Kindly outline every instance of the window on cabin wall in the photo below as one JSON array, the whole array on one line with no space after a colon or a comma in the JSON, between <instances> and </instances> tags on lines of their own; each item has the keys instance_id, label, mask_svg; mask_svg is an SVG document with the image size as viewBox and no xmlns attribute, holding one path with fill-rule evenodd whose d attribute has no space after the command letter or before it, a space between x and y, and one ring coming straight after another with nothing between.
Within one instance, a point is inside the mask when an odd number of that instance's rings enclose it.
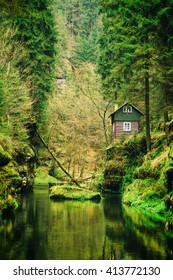
<instances>
[{"instance_id":1,"label":"window on cabin wall","mask_svg":"<svg viewBox=\"0 0 173 280\"><path fill-rule=\"evenodd\" d=\"M128 113L132 113L132 106L128 106L127 111Z\"/></svg>"},{"instance_id":2,"label":"window on cabin wall","mask_svg":"<svg viewBox=\"0 0 173 280\"><path fill-rule=\"evenodd\" d=\"M127 113L127 106L124 106L123 109L123 113Z\"/></svg>"},{"instance_id":3,"label":"window on cabin wall","mask_svg":"<svg viewBox=\"0 0 173 280\"><path fill-rule=\"evenodd\" d=\"M123 109L123 113L132 113L132 106L124 106Z\"/></svg>"},{"instance_id":4,"label":"window on cabin wall","mask_svg":"<svg viewBox=\"0 0 173 280\"><path fill-rule=\"evenodd\" d=\"M124 122L123 125L123 131L131 131L131 122Z\"/></svg>"}]
</instances>

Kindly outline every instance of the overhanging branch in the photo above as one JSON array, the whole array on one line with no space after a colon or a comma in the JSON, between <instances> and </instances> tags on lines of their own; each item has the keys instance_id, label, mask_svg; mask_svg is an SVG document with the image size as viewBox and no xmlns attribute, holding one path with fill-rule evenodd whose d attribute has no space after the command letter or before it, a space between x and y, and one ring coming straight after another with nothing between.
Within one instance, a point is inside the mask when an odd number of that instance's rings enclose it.
<instances>
[{"instance_id":1,"label":"overhanging branch","mask_svg":"<svg viewBox=\"0 0 173 280\"><path fill-rule=\"evenodd\" d=\"M53 159L54 159L58 166L64 173L69 179L70 177L71 182L72 182L79 187L81 187L77 180L64 168L60 162L52 152L48 146L45 142L43 138L41 136L37 130L37 135L39 139L42 144L46 149Z\"/></svg>"}]
</instances>

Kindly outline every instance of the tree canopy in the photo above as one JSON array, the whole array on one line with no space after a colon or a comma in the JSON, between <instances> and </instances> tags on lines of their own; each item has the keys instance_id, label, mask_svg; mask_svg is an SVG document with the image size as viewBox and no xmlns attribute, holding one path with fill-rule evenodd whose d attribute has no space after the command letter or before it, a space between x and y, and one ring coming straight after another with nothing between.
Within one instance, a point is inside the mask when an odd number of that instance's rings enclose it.
<instances>
[{"instance_id":1,"label":"tree canopy","mask_svg":"<svg viewBox=\"0 0 173 280\"><path fill-rule=\"evenodd\" d=\"M160 111L160 119L162 113L165 117L165 123L170 119L168 117L169 105L171 101L170 95L171 90L170 83L172 75L172 69L173 55L171 30L172 26L172 20L170 15L173 7L172 1L161 1L157 0L149 1L104 1L100 0L100 11L103 15L103 29L100 41L99 71L102 77L104 91L106 96L110 98L114 98L118 100L125 100L128 95L128 100L134 101L144 108L145 106L146 127L146 131L148 146L150 149L150 123L151 119L150 112ZM149 103L152 97L152 105Z\"/></svg>"},{"instance_id":2,"label":"tree canopy","mask_svg":"<svg viewBox=\"0 0 173 280\"><path fill-rule=\"evenodd\" d=\"M18 67L25 78L29 75L32 86L30 91L30 95L33 101L33 113L37 121L37 126L45 120L45 113L48 97L52 91L55 78L55 69L56 47L57 38L55 29L52 0L26 1L5 1L0 1L4 11L3 20L9 21L12 25L16 27L16 33L14 39L18 42L22 42L25 49L26 54L18 63Z\"/></svg>"}]
</instances>

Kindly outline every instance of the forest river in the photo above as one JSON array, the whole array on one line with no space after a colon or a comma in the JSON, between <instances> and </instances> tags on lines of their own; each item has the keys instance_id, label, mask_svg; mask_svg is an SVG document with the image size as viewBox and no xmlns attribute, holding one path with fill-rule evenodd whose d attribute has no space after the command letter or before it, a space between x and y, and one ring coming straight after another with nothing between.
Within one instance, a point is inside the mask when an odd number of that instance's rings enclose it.
<instances>
[{"instance_id":1,"label":"forest river","mask_svg":"<svg viewBox=\"0 0 173 280\"><path fill-rule=\"evenodd\" d=\"M173 236L169 233L165 232L163 224L157 220L151 215L139 212L129 207L122 205L120 196L111 196L103 198L100 203L92 202L78 202L74 201L54 202L49 199L49 191L48 187L42 186L35 186L33 192L21 197L21 205L14 216L0 221L0 259L3 260L96 260L106 260L115 259L119 260L150 259L173 259Z\"/></svg>"}]
</instances>

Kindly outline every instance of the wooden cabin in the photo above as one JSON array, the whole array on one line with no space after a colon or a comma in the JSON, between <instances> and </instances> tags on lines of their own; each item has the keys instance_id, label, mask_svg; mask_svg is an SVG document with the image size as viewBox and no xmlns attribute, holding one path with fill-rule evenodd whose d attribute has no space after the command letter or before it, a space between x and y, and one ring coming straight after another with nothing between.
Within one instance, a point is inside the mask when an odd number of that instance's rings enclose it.
<instances>
[{"instance_id":1,"label":"wooden cabin","mask_svg":"<svg viewBox=\"0 0 173 280\"><path fill-rule=\"evenodd\" d=\"M116 110L110 114L112 115L108 116L111 118L112 129L113 133L113 138L115 139L119 138L122 134L130 134L135 131L137 132L139 131L139 127L140 119L143 115L143 113L133 105L130 103L126 102Z\"/></svg>"}]
</instances>

